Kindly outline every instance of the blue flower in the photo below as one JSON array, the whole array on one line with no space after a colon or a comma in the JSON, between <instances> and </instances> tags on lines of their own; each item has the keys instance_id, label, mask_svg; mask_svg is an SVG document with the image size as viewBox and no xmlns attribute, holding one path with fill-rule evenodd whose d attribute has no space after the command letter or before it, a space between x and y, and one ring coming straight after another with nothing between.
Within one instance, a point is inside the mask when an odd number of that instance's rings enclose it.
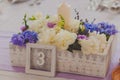
<instances>
[{"instance_id":1,"label":"blue flower","mask_svg":"<svg viewBox=\"0 0 120 80\"><path fill-rule=\"evenodd\" d=\"M29 42L30 43L36 43L38 39L37 37L38 37L37 33L35 32L29 31L25 31L21 34L25 37L25 43Z\"/></svg>"},{"instance_id":2,"label":"blue flower","mask_svg":"<svg viewBox=\"0 0 120 80\"><path fill-rule=\"evenodd\" d=\"M105 32L105 34L110 35L112 35L112 33L111 29L106 29Z\"/></svg>"},{"instance_id":3,"label":"blue flower","mask_svg":"<svg viewBox=\"0 0 120 80\"><path fill-rule=\"evenodd\" d=\"M115 28L115 25L106 23L104 22L100 22L102 23L98 23L98 27L100 31L100 33L103 33L107 35L113 35L117 33L118 32Z\"/></svg>"},{"instance_id":4,"label":"blue flower","mask_svg":"<svg viewBox=\"0 0 120 80\"><path fill-rule=\"evenodd\" d=\"M112 35L114 35L119 32L115 29L112 30Z\"/></svg>"},{"instance_id":5,"label":"blue flower","mask_svg":"<svg viewBox=\"0 0 120 80\"><path fill-rule=\"evenodd\" d=\"M100 28L102 29L99 30L100 34L101 34L105 32L105 29Z\"/></svg>"},{"instance_id":6,"label":"blue flower","mask_svg":"<svg viewBox=\"0 0 120 80\"><path fill-rule=\"evenodd\" d=\"M98 28L106 29L106 28L108 24L109 23L102 22L100 23L98 23Z\"/></svg>"},{"instance_id":7,"label":"blue flower","mask_svg":"<svg viewBox=\"0 0 120 80\"><path fill-rule=\"evenodd\" d=\"M18 34L14 34L11 39L11 42L15 45L24 46L24 44L25 40L23 35Z\"/></svg>"},{"instance_id":8,"label":"blue flower","mask_svg":"<svg viewBox=\"0 0 120 80\"><path fill-rule=\"evenodd\" d=\"M97 31L98 33L99 29L98 26L96 25L98 24L96 24L85 22L84 24L85 28L89 30L90 32Z\"/></svg>"},{"instance_id":9,"label":"blue flower","mask_svg":"<svg viewBox=\"0 0 120 80\"><path fill-rule=\"evenodd\" d=\"M27 42L28 43L36 43L38 40L38 36L36 32L29 31L25 31L22 33L18 34L14 34L11 39L11 42L15 45L21 46L25 46Z\"/></svg>"}]
</instances>

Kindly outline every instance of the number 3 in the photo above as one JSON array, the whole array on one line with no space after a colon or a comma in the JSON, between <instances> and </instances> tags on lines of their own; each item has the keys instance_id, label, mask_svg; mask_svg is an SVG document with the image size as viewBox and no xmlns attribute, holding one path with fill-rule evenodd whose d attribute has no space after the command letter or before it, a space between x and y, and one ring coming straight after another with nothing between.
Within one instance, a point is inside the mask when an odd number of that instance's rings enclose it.
<instances>
[{"instance_id":1,"label":"number 3","mask_svg":"<svg viewBox=\"0 0 120 80\"><path fill-rule=\"evenodd\" d=\"M44 65L45 61L45 59L44 61L45 56L43 52L42 52L38 53L38 55L37 64L41 66L42 65Z\"/></svg>"}]
</instances>

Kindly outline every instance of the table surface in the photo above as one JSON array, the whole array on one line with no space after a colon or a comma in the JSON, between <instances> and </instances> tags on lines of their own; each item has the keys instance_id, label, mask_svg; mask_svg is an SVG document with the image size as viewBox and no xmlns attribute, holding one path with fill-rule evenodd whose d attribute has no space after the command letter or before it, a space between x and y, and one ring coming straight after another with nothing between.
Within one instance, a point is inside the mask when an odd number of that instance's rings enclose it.
<instances>
[{"instance_id":1,"label":"table surface","mask_svg":"<svg viewBox=\"0 0 120 80\"><path fill-rule=\"evenodd\" d=\"M40 11L44 13L45 14L56 14L57 7L60 3L61 2L65 0L42 0L44 1L40 5L28 6L30 5L32 0L29 2L29 1L25 3L17 4L12 5L8 3L2 3L0 6L1 13L0 16L0 50L0 69L3 70L11 71L16 72L23 72L24 74L24 68L14 67L11 66L9 52L9 47L10 37L11 37L13 33L15 33L19 31L19 26L21 26L22 19L24 14L27 13L31 15L32 14ZM97 21L107 21L111 23L113 23L117 25L120 25L119 21L120 17L120 15L114 15L111 13L103 12L99 12L91 11L87 10L87 8L88 0L79 0L73 1L75 0L66 0L73 8L77 8L80 12L81 18L86 19L84 18L88 18L90 20L94 19L92 18L97 18ZM119 43L120 45L120 34L118 33L115 38L112 45L112 51L111 49L112 55L111 62L107 76L104 78L100 78L90 77L86 76L78 75L63 73L57 73L57 77L62 77L70 79L81 80L111 80L111 72L116 66L117 68L119 57L120 59L120 54L119 52L120 48ZM73 14L75 13L73 12L72 12ZM118 28L119 30L119 27Z\"/></svg>"}]
</instances>

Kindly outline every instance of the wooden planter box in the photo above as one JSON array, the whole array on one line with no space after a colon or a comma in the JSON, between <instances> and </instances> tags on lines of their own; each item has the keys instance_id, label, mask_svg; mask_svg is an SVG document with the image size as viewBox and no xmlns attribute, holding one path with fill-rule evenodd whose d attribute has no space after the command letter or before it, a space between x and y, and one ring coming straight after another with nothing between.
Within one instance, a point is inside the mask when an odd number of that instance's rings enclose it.
<instances>
[{"instance_id":1,"label":"wooden planter box","mask_svg":"<svg viewBox=\"0 0 120 80\"><path fill-rule=\"evenodd\" d=\"M92 54L87 55L82 53L83 52L77 51L73 51L73 53L72 53L68 51L57 51L57 71L62 72L70 73L79 74L91 76L100 77L105 77L108 70L109 65L111 57L111 52L110 50L112 41L114 36L111 36L108 42L107 46L104 50L104 55ZM17 46L10 44L10 48L11 62L13 66L25 67L26 57L25 58L26 54L26 48Z\"/></svg>"},{"instance_id":2,"label":"wooden planter box","mask_svg":"<svg viewBox=\"0 0 120 80\"><path fill-rule=\"evenodd\" d=\"M9 46L10 50L11 64L12 66L25 67L26 61L26 48L24 47L17 46L10 43Z\"/></svg>"},{"instance_id":3,"label":"wooden planter box","mask_svg":"<svg viewBox=\"0 0 120 80\"><path fill-rule=\"evenodd\" d=\"M111 36L109 40L106 48L105 48L103 53L99 53L101 54L105 54L104 55L92 54L86 55L88 54L83 54L82 52L78 51L73 51L73 53L72 53L68 51L57 51L57 71L70 73L79 74L90 76L101 77L105 77L109 68L109 64L111 59L111 46L113 45L111 45L114 38L114 36Z\"/></svg>"}]
</instances>

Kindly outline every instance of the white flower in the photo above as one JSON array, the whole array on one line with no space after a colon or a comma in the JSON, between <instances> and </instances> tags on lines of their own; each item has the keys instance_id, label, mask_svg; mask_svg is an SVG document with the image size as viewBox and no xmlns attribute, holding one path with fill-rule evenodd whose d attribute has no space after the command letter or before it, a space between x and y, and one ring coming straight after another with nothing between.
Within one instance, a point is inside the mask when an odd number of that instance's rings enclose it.
<instances>
[{"instance_id":1,"label":"white flower","mask_svg":"<svg viewBox=\"0 0 120 80\"><path fill-rule=\"evenodd\" d=\"M74 43L77 37L78 36L74 33L68 32L70 31L62 30L62 28L58 34L57 32L57 35L55 37L55 43L56 41L55 45L59 48L57 49L64 50L68 49L69 45Z\"/></svg>"},{"instance_id":2,"label":"white flower","mask_svg":"<svg viewBox=\"0 0 120 80\"><path fill-rule=\"evenodd\" d=\"M29 25L29 30L30 30L34 31L38 33L42 31L43 28L45 28L46 23L44 19L42 17L41 19L32 21L32 24Z\"/></svg>"},{"instance_id":3,"label":"white flower","mask_svg":"<svg viewBox=\"0 0 120 80\"><path fill-rule=\"evenodd\" d=\"M54 46L55 40L56 39L54 39L56 35L56 34L55 30L51 29L47 29L49 30L46 30L42 33L39 34L39 41L38 42L42 44L53 44Z\"/></svg>"},{"instance_id":4,"label":"white flower","mask_svg":"<svg viewBox=\"0 0 120 80\"><path fill-rule=\"evenodd\" d=\"M100 35L95 31L93 32L89 32L89 36L93 36Z\"/></svg>"},{"instance_id":5,"label":"white flower","mask_svg":"<svg viewBox=\"0 0 120 80\"><path fill-rule=\"evenodd\" d=\"M88 40L84 39L80 41L81 47L82 45L81 49L84 54L95 54L99 53L99 47L100 43L97 38L96 38L92 36L91 37L90 36Z\"/></svg>"},{"instance_id":6,"label":"white flower","mask_svg":"<svg viewBox=\"0 0 120 80\"><path fill-rule=\"evenodd\" d=\"M100 42L100 53L102 53L106 47L107 46L107 42L106 39L107 41L106 36L105 34L101 34L97 37Z\"/></svg>"},{"instance_id":7,"label":"white flower","mask_svg":"<svg viewBox=\"0 0 120 80\"><path fill-rule=\"evenodd\" d=\"M48 29L49 29L48 24L47 26L48 22L55 23L57 24L57 17L55 16L49 16L51 17L47 19L42 17L36 20L32 21L32 24L29 24L30 28L28 29L34 31L38 33L41 33ZM40 17L40 15L37 16Z\"/></svg>"},{"instance_id":8,"label":"white flower","mask_svg":"<svg viewBox=\"0 0 120 80\"><path fill-rule=\"evenodd\" d=\"M42 33L39 34L39 39L38 43L43 44L55 45L59 50L67 50L69 46L69 45L74 43L77 37L78 36L74 33L72 33L68 31L61 29L57 34L55 29L48 29L46 30Z\"/></svg>"},{"instance_id":9,"label":"white flower","mask_svg":"<svg viewBox=\"0 0 120 80\"><path fill-rule=\"evenodd\" d=\"M73 19L69 24L69 26L67 28L68 31L72 32L77 33L77 32L79 28L80 21L78 20Z\"/></svg>"},{"instance_id":10,"label":"white flower","mask_svg":"<svg viewBox=\"0 0 120 80\"><path fill-rule=\"evenodd\" d=\"M58 21L58 19L56 15L54 16L50 16L48 17L50 18L46 19L46 23L49 22L57 23Z\"/></svg>"},{"instance_id":11,"label":"white flower","mask_svg":"<svg viewBox=\"0 0 120 80\"><path fill-rule=\"evenodd\" d=\"M98 54L103 53L103 52L106 47L107 43L105 34L100 34L96 32L91 32L93 33L89 33L89 36L87 40L83 39L85 40L80 40L79 43L81 45L81 49L84 54Z\"/></svg>"},{"instance_id":12,"label":"white flower","mask_svg":"<svg viewBox=\"0 0 120 80\"><path fill-rule=\"evenodd\" d=\"M43 17L42 14L43 13L38 12L40 13L36 13L34 16L37 20Z\"/></svg>"},{"instance_id":13,"label":"white flower","mask_svg":"<svg viewBox=\"0 0 120 80\"><path fill-rule=\"evenodd\" d=\"M106 42L107 39L105 34L100 34L94 31L94 32L88 34L91 36L95 36L98 40L100 43L99 47L100 45L100 52L101 54L104 50L107 44L107 40Z\"/></svg>"}]
</instances>

